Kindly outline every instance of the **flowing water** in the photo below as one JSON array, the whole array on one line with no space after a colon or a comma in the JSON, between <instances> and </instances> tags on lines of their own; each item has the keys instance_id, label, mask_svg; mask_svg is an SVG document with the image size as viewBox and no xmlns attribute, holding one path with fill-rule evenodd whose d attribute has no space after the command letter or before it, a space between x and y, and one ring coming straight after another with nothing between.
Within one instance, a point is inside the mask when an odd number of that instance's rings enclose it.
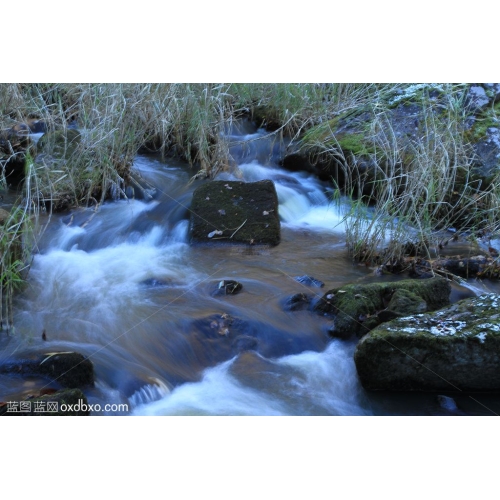
<instances>
[{"instance_id":1,"label":"flowing water","mask_svg":"<svg viewBox=\"0 0 500 500\"><path fill-rule=\"evenodd\" d=\"M189 207L192 191L203 181L187 182L193 173L186 165L149 156L138 156L133 167L158 191L152 201L130 199L107 203L96 213L91 209L74 210L71 214L52 216L33 262L27 290L16 299L15 334L0 337L0 359L5 362L22 352L77 351L91 358L96 374L96 388L86 392L90 403L127 403L129 410L122 413L141 415L313 415L432 414L489 413L463 397L459 411L454 402L431 395L368 395L360 386L353 361L355 343L330 339L327 333L329 321L306 310L285 311L285 299L300 291L321 296L324 290L357 280L367 282L378 280L369 268L354 265L346 256L342 203L332 203L331 188L306 173L289 173L276 166L277 148L259 130L234 132L232 152L239 166L233 174L221 174L219 179L273 180L277 188L283 240L277 247L239 246L191 246L188 241ZM41 379L0 375L0 400L21 399L49 384ZM235 296L214 295L219 281L232 278L243 284L243 290ZM308 275L326 283L323 289L298 283L294 277ZM228 336L219 332L228 326ZM45 329L47 341L40 339Z\"/></svg>"}]
</instances>

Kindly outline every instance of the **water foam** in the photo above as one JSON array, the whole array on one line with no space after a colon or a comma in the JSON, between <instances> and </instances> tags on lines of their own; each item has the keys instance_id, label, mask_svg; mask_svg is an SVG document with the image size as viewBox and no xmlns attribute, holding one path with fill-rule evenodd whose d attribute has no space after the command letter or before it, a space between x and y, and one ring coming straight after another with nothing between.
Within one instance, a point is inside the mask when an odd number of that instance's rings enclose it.
<instances>
[{"instance_id":1,"label":"water foam","mask_svg":"<svg viewBox=\"0 0 500 500\"><path fill-rule=\"evenodd\" d=\"M314 415L368 415L372 413L357 376L352 354L354 346L334 340L324 352L312 352L308 351L295 355L285 356L271 361L278 368L288 368L287 375L281 378L279 384L271 389L267 383L269 375L267 370L257 375L263 380L259 391L243 383L230 371L236 358L204 371L203 377L200 382L184 384L176 388L167 396L150 404L146 403L134 409L132 414L139 415Z\"/></svg>"},{"instance_id":2,"label":"water foam","mask_svg":"<svg viewBox=\"0 0 500 500\"><path fill-rule=\"evenodd\" d=\"M184 384L174 389L172 393L158 401L148 404L144 404L133 409L132 415L267 415L286 415L286 408L272 397L243 385L233 376L229 373L229 369L235 358L212 368L205 370L203 378L200 382Z\"/></svg>"},{"instance_id":3,"label":"water foam","mask_svg":"<svg viewBox=\"0 0 500 500\"><path fill-rule=\"evenodd\" d=\"M238 174L223 173L217 177L222 180L243 180L247 182L254 182L262 180L272 180L275 184L278 197L280 219L284 225L293 228L303 228L311 230L341 233L345 231L345 226L343 222L345 208L343 204L332 203L332 192L328 189L315 177L302 172L288 172L275 168L264 166L255 161L238 166Z\"/></svg>"}]
</instances>

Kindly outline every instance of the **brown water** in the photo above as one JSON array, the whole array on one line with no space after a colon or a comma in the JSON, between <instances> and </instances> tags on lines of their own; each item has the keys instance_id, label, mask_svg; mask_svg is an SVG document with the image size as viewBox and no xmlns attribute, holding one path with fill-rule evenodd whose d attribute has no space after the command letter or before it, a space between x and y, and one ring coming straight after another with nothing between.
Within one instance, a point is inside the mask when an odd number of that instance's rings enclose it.
<instances>
[{"instance_id":1,"label":"brown water","mask_svg":"<svg viewBox=\"0 0 500 500\"><path fill-rule=\"evenodd\" d=\"M2 362L26 351L75 350L90 357L96 368L96 388L88 392L90 403L127 403L132 414L324 415L418 414L488 414L487 410L466 397L455 398L461 410L447 409L434 395L368 395L359 384L353 361L354 343L329 339L327 332L329 320L306 311L285 311L283 305L288 296L302 291L319 297L328 288L355 281L376 281L371 269L353 264L346 255L341 206L331 204L328 186L304 174L285 172L274 166L272 154L265 155L266 141L258 147L259 134L253 134L252 148L241 148L237 176L248 181L269 178L275 181L279 197L283 241L276 247L190 246L187 241L189 206L192 191L200 183L187 186L191 171L183 164L162 161L154 157L137 157L135 168L158 190L155 199L149 202L134 200L108 203L95 214L90 209L53 217L33 262L28 290L16 300L15 335L1 337ZM0 401L24 397L47 384L44 380L0 376ZM242 292L234 296L217 296L212 293L222 279L235 279L243 284ZM301 285L293 277L308 275L326 283L323 289ZM471 292L457 287L453 296L455 300ZM497 398L488 396L487 406L498 408ZM228 336L219 334L219 324L230 329ZM45 329L48 341L40 340ZM478 290L485 289L485 284L477 283Z\"/></svg>"}]
</instances>

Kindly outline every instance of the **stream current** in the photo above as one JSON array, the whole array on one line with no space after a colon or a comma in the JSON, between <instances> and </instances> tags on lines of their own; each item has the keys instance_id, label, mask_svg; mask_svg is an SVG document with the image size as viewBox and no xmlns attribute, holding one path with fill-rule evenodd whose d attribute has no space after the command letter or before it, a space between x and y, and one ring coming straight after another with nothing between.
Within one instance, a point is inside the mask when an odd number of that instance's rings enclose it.
<instances>
[{"instance_id":1,"label":"stream current","mask_svg":"<svg viewBox=\"0 0 500 500\"><path fill-rule=\"evenodd\" d=\"M450 400L427 394L372 394L364 391L358 380L353 359L355 343L328 337L329 320L306 310L286 311L283 304L290 295L303 292L321 297L325 290L358 280L366 283L379 280L368 267L354 265L346 253L342 203L332 203L332 189L309 174L288 172L276 166L273 148L262 131L240 131L232 136L232 153L239 165L233 174L221 174L218 179L253 181L271 178L278 192L282 236L279 246L191 246L188 241L189 206L193 190L204 181L188 182L193 172L182 163L151 156L137 156L133 168L158 191L151 201L132 199L105 203L96 214L92 209L75 210L69 214L53 215L33 260L28 287L15 301L15 333L0 337L0 357L4 361L20 352L75 351L90 357L96 371L96 387L85 392L90 404L128 404L123 414L142 415L410 415L492 414L465 396ZM0 375L0 400L18 400L48 385L47 380ZM227 278L244 284L241 292L233 296L214 295L218 283ZM224 318L233 318L229 335L214 335L212 325ZM305 274L325 283L324 289L303 285L294 279ZM486 405L498 404L497 397L485 396L480 400ZM455 300L468 291L454 289ZM231 339L234 327L242 335ZM40 337L45 329L47 342Z\"/></svg>"}]
</instances>

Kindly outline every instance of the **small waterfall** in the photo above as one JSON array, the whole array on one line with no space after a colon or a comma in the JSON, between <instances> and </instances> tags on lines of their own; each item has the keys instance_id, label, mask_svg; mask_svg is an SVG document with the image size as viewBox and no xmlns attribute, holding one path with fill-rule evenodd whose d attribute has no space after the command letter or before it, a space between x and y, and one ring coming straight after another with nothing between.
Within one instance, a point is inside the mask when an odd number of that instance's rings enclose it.
<instances>
[{"instance_id":1,"label":"small waterfall","mask_svg":"<svg viewBox=\"0 0 500 500\"><path fill-rule=\"evenodd\" d=\"M284 227L341 233L345 230L343 219L347 206L345 202L333 202L333 190L313 176L302 172L287 172L281 169L264 166L255 161L238 166L238 171L234 174L222 173L217 178L221 180L243 180L247 182L253 182L268 179L274 182L278 196L280 217Z\"/></svg>"}]
</instances>

